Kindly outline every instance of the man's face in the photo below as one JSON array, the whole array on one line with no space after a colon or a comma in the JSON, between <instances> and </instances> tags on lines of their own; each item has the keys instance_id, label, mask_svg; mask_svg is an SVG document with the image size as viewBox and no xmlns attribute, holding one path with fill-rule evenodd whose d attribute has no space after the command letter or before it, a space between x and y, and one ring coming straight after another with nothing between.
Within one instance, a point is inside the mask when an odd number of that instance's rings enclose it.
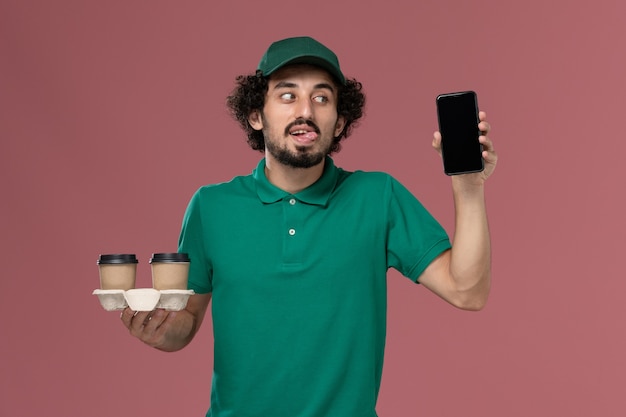
<instances>
[{"instance_id":1,"label":"man's face","mask_svg":"<svg viewBox=\"0 0 626 417\"><path fill-rule=\"evenodd\" d=\"M345 124L343 118L337 116L337 87L331 76L325 71L317 67L306 65L295 65L282 68L270 76L263 111L250 114L249 121L254 129L263 131L266 150L266 158L273 159L286 166L297 168L308 168L321 163L329 152L334 138L340 134Z\"/></svg>"}]
</instances>

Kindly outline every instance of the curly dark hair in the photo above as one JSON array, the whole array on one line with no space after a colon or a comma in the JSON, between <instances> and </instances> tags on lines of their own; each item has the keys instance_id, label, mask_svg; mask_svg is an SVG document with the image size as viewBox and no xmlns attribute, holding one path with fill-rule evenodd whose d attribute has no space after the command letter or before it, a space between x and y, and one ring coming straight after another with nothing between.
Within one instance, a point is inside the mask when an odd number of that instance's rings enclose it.
<instances>
[{"instance_id":1,"label":"curly dark hair","mask_svg":"<svg viewBox=\"0 0 626 417\"><path fill-rule=\"evenodd\" d=\"M262 110L268 88L268 79L258 70L255 75L241 75L236 78L236 86L227 98L227 105L232 116L239 124L247 135L247 141L252 149L263 152L265 147L263 132L252 128L247 119L253 110ZM345 126L341 133L334 139L329 154L337 152L341 149L340 141L350 135L358 120L362 117L365 103L365 96L362 90L362 84L354 79L346 79L346 85L338 84L338 101L337 108L338 116L345 117Z\"/></svg>"}]
</instances>

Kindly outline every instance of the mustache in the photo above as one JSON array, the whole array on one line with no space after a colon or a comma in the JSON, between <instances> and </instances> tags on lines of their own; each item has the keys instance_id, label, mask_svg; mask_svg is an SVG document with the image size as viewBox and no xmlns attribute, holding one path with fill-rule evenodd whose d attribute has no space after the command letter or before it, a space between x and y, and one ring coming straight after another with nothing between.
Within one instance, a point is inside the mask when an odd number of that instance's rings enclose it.
<instances>
[{"instance_id":1,"label":"mustache","mask_svg":"<svg viewBox=\"0 0 626 417\"><path fill-rule=\"evenodd\" d=\"M297 119L288 125L285 129L285 136L289 135L289 131L295 126L300 125L306 125L314 129L314 130L318 135L320 134L320 130L318 126L313 122L312 121L301 118Z\"/></svg>"}]
</instances>

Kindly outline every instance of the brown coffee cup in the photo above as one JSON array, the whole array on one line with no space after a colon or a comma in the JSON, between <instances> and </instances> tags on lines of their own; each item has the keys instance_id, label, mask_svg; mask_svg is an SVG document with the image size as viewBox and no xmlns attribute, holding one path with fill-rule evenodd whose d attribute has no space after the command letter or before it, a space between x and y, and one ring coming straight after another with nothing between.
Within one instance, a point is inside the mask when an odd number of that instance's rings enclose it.
<instances>
[{"instance_id":1,"label":"brown coffee cup","mask_svg":"<svg viewBox=\"0 0 626 417\"><path fill-rule=\"evenodd\" d=\"M101 289L106 290L127 290L135 287L137 265L138 261L135 254L105 254L100 256L97 262L99 268L100 282Z\"/></svg>"},{"instance_id":2,"label":"brown coffee cup","mask_svg":"<svg viewBox=\"0 0 626 417\"><path fill-rule=\"evenodd\" d=\"M190 260L187 253L154 253L150 260L152 275L153 288L159 290L167 290L176 289L185 290L187 289Z\"/></svg>"}]
</instances>

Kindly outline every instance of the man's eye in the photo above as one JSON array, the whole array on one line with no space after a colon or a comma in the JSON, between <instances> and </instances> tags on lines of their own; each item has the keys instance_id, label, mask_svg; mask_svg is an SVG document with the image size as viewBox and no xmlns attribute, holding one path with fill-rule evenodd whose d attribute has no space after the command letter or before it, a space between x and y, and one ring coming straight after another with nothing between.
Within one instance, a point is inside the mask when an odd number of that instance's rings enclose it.
<instances>
[{"instance_id":1,"label":"man's eye","mask_svg":"<svg viewBox=\"0 0 626 417\"><path fill-rule=\"evenodd\" d=\"M313 100L319 103L324 103L328 102L328 98L325 96L315 96Z\"/></svg>"},{"instance_id":2,"label":"man's eye","mask_svg":"<svg viewBox=\"0 0 626 417\"><path fill-rule=\"evenodd\" d=\"M285 93L280 96L280 98L286 100L293 100L295 97L296 96L292 93Z\"/></svg>"}]
</instances>

